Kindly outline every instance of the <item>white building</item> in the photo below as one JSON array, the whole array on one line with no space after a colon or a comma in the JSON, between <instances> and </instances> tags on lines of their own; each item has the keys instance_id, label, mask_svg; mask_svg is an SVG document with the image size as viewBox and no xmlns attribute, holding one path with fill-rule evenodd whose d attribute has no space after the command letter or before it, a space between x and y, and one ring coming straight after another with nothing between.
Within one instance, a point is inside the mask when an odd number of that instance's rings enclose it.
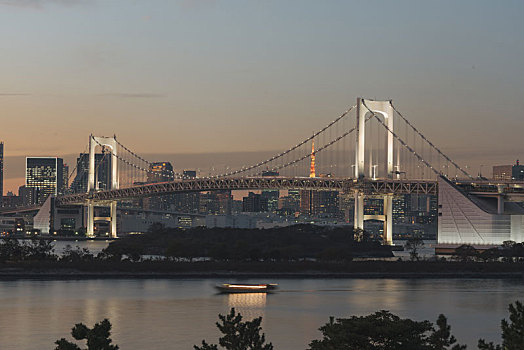
<instances>
[{"instance_id":1,"label":"white building","mask_svg":"<svg viewBox=\"0 0 524 350\"><path fill-rule=\"evenodd\" d=\"M493 194L491 198L468 193L456 186L451 181L439 178L439 188L438 203L439 207L438 228L438 244L455 244L460 245L464 244L477 245L499 245L508 240L519 242L524 242L524 208L517 203L505 202L502 194Z\"/></svg>"}]
</instances>

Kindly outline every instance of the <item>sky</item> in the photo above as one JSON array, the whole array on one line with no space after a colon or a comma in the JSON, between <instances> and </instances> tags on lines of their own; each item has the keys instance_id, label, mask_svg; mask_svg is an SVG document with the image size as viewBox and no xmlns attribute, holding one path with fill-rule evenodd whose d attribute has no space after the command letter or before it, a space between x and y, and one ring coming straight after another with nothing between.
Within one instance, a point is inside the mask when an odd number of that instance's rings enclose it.
<instances>
[{"instance_id":1,"label":"sky","mask_svg":"<svg viewBox=\"0 0 524 350\"><path fill-rule=\"evenodd\" d=\"M352 105L359 96L381 99L392 99L400 111L435 144L460 163L476 170L482 165L510 164L523 155L524 105L524 42L523 1L452 0L413 1L217 0L110 0L0 0L0 140L5 143L5 191L15 191L23 182L25 156L61 156L71 160L86 147L89 135L117 135L120 141L141 155L170 155L177 169L177 155L207 157L211 154L243 151L266 155L286 149L322 127Z\"/></svg>"}]
</instances>

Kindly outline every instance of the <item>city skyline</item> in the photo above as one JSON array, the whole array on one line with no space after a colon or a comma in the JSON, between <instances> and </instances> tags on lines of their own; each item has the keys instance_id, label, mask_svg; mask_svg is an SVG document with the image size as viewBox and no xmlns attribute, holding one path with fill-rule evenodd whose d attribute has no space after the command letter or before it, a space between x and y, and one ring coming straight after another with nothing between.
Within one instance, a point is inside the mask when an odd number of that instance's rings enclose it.
<instances>
[{"instance_id":1,"label":"city skyline","mask_svg":"<svg viewBox=\"0 0 524 350\"><path fill-rule=\"evenodd\" d=\"M23 182L23 168L16 165L27 156L54 156L64 158L70 166L84 149L89 134L116 135L127 144L133 144L135 151L153 160L170 161L176 169L200 167L185 161L190 158L212 159L217 151L241 165L246 158L270 155L287 148L336 117L360 96L393 99L406 116L435 144L475 175L481 169L489 172L492 165L511 164L521 156L521 110L524 81L520 67L524 49L518 34L524 29L518 15L524 7L519 1L507 2L503 7L487 1L416 3L408 1L374 4L363 2L254 2L238 6L238 2L201 1L153 2L143 3L87 1L0 1L0 27L8 38L0 63L4 68L0 91L3 114L1 139L5 142L4 192L13 191ZM238 149L248 152L237 161L232 157Z\"/></svg>"}]
</instances>

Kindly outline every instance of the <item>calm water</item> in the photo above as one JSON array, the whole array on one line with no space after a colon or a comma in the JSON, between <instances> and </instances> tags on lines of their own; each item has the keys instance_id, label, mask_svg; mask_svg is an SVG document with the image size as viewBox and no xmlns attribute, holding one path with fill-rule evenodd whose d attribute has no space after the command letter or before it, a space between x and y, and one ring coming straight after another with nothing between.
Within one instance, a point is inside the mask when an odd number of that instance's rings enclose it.
<instances>
[{"instance_id":1,"label":"calm water","mask_svg":"<svg viewBox=\"0 0 524 350\"><path fill-rule=\"evenodd\" d=\"M211 285L225 281L201 279L175 280L155 280L105 280L49 281L29 280L0 282L0 349L54 349L53 342L62 337L70 339L69 332L74 323L83 322L91 325L107 316L114 325L112 339L123 349L191 349L203 339L216 342L219 335L214 325L218 313L225 313L233 306L248 318L264 316L263 328L269 341L273 342L277 350L305 349L311 340L319 337L318 327L327 322L329 316L342 317L367 314L384 308L404 317L435 320L440 312L448 317L455 335L463 342L474 345L479 336L498 341L500 320L507 316L507 304L524 296L524 281L496 280L455 280L335 279L273 280L282 286L279 292L271 295L257 294L216 295Z\"/></svg>"}]
</instances>

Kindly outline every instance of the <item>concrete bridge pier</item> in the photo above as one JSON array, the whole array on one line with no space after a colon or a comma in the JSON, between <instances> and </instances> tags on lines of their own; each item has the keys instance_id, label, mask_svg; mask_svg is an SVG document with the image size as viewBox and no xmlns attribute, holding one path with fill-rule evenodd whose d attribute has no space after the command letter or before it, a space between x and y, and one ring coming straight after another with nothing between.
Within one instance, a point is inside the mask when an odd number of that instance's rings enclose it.
<instances>
[{"instance_id":1,"label":"concrete bridge pier","mask_svg":"<svg viewBox=\"0 0 524 350\"><path fill-rule=\"evenodd\" d=\"M364 215L364 201L365 195L357 190L354 193L355 206L354 207L354 229L364 229L364 220L374 220L383 221L384 225L383 234L383 244L388 245L393 245L393 194L389 194L383 195L383 205L384 211L382 215L377 214L375 215Z\"/></svg>"},{"instance_id":2,"label":"concrete bridge pier","mask_svg":"<svg viewBox=\"0 0 524 350\"><path fill-rule=\"evenodd\" d=\"M87 237L94 237L94 207L93 202L89 201L88 202L86 207L87 209L87 215L86 222L87 220L86 227L86 233Z\"/></svg>"}]
</instances>

